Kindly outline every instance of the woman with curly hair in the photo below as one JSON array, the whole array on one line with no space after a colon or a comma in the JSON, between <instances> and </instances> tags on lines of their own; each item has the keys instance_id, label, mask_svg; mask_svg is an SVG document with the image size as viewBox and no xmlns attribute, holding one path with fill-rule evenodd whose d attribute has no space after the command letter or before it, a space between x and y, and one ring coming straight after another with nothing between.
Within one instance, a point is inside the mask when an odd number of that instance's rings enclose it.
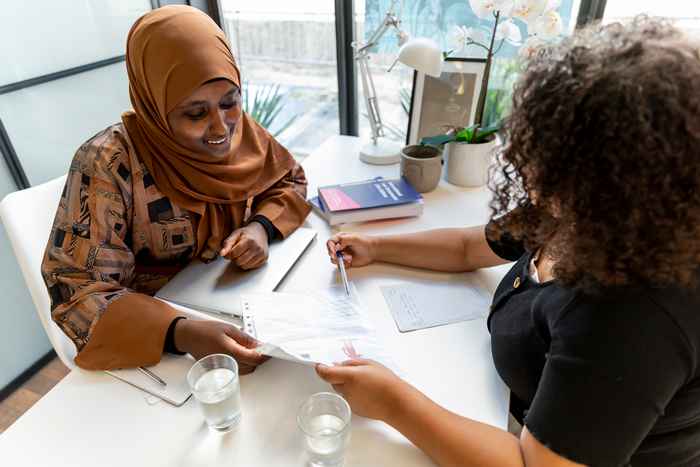
<instances>
[{"instance_id":1,"label":"woman with curly hair","mask_svg":"<svg viewBox=\"0 0 700 467\"><path fill-rule=\"evenodd\" d=\"M496 290L488 321L495 367L511 391L511 412L524 426L520 438L445 410L377 363L358 359L334 367L318 366L317 373L344 394L356 413L388 422L442 465L565 467L572 466L700 466L700 154L700 47L668 24L641 17L626 26L618 24L589 28L538 54L527 66L515 89L513 112L505 127L505 144L491 188L494 194L491 220L486 226L377 237L340 233L328 242L330 257L343 250L347 266L356 267L380 261L445 271L466 271L516 261Z\"/></svg>"}]
</instances>

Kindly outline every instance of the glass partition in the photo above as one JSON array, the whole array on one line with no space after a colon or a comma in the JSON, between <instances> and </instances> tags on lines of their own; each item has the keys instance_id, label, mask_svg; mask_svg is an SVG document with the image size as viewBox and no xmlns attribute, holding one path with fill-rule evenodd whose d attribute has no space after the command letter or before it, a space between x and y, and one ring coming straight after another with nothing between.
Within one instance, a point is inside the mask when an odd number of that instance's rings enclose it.
<instances>
[{"instance_id":1,"label":"glass partition","mask_svg":"<svg viewBox=\"0 0 700 467\"><path fill-rule=\"evenodd\" d=\"M0 67L0 86L37 78L38 82L9 92L0 93L0 115L12 144L31 185L35 185L65 174L72 158L79 145L105 127L120 120L121 113L131 108L125 67L123 61L57 79L48 79L47 75L77 67L91 66L98 62L124 55L127 32L136 19L151 8L150 0L85 0L79 3L50 0L34 0L25 2L15 2L3 7L2 27L0 27L0 55L8 66Z\"/></svg>"},{"instance_id":2,"label":"glass partition","mask_svg":"<svg viewBox=\"0 0 700 467\"><path fill-rule=\"evenodd\" d=\"M244 108L260 122L297 156L308 155L327 138L339 132L337 67L336 62L335 21L334 2L330 0L303 0L292 2L285 0L259 0L253 1L221 0L224 25L231 43L233 52L240 66L243 79Z\"/></svg>"}]
</instances>

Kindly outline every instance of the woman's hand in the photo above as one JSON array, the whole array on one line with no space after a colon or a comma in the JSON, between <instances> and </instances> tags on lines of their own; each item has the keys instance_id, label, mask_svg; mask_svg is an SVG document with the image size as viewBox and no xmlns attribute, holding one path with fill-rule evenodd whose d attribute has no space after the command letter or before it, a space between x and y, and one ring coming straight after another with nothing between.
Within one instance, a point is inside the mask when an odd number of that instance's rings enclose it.
<instances>
[{"instance_id":1,"label":"woman's hand","mask_svg":"<svg viewBox=\"0 0 700 467\"><path fill-rule=\"evenodd\" d=\"M174 344L179 351L189 353L197 360L211 354L220 353L231 355L235 358L238 364L240 374L246 374L252 372L260 364L269 358L253 350L258 345L257 341L247 334L242 332L232 325L223 322L187 319L181 319L175 324L174 337Z\"/></svg>"},{"instance_id":2,"label":"woman's hand","mask_svg":"<svg viewBox=\"0 0 700 467\"><path fill-rule=\"evenodd\" d=\"M400 401L403 395L413 390L411 386L402 380L386 367L372 360L360 359L354 359L335 366L317 365L316 370L319 376L327 382L331 384L336 391L343 395L350 405L353 412L359 415L387 422L399 409Z\"/></svg>"},{"instance_id":3,"label":"woman's hand","mask_svg":"<svg viewBox=\"0 0 700 467\"><path fill-rule=\"evenodd\" d=\"M346 267L359 267L371 264L376 260L377 239L374 237L351 233L340 233L331 237L327 242L326 246L332 263L337 265L337 258L336 253L340 250L343 254L344 262Z\"/></svg>"},{"instance_id":4,"label":"woman's hand","mask_svg":"<svg viewBox=\"0 0 700 467\"><path fill-rule=\"evenodd\" d=\"M242 269L246 270L258 268L266 262L269 254L269 248L267 234L263 226L257 222L251 222L247 226L237 229L228 237L224 240L220 255L230 260Z\"/></svg>"}]
</instances>

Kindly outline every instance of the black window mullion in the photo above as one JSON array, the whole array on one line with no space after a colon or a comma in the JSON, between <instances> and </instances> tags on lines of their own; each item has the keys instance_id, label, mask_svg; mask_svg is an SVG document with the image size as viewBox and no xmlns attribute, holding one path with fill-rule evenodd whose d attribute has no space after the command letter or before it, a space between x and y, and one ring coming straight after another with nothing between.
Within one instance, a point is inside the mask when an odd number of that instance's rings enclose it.
<instances>
[{"instance_id":1,"label":"black window mullion","mask_svg":"<svg viewBox=\"0 0 700 467\"><path fill-rule=\"evenodd\" d=\"M607 0L581 0L576 25L577 28L583 27L588 24L595 21L600 20L603 18Z\"/></svg>"},{"instance_id":2,"label":"black window mullion","mask_svg":"<svg viewBox=\"0 0 700 467\"><path fill-rule=\"evenodd\" d=\"M354 0L335 0L336 48L339 110L340 134L355 136L359 135L359 118L357 102L357 86L355 73L354 52L351 44L354 39L355 24L354 11Z\"/></svg>"},{"instance_id":3,"label":"black window mullion","mask_svg":"<svg viewBox=\"0 0 700 467\"><path fill-rule=\"evenodd\" d=\"M11 142L8 134L1 119L0 120L0 150L13 179L18 189L23 189L31 187L27 176L22 166Z\"/></svg>"}]
</instances>

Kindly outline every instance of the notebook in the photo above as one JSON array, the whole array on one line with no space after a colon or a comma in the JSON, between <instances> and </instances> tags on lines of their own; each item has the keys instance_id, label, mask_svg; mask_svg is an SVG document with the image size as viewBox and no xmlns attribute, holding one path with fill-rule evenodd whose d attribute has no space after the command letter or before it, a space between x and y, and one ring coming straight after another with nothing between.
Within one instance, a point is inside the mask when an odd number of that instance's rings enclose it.
<instances>
[{"instance_id":1,"label":"notebook","mask_svg":"<svg viewBox=\"0 0 700 467\"><path fill-rule=\"evenodd\" d=\"M463 279L458 282L453 281L446 283L422 283L401 284L386 286L380 288L397 326L399 332L407 332L482 318L488 314L491 297L490 291L472 274L465 274Z\"/></svg>"},{"instance_id":2,"label":"notebook","mask_svg":"<svg viewBox=\"0 0 700 467\"><path fill-rule=\"evenodd\" d=\"M229 316L241 317L240 293L269 292L274 290L305 251L317 234L313 229L299 228L287 238L270 244L268 261L260 268L248 271L244 271L227 259L220 257L210 263L194 260L186 267L172 278L165 286L158 291L156 297L197 310Z\"/></svg>"},{"instance_id":3,"label":"notebook","mask_svg":"<svg viewBox=\"0 0 700 467\"><path fill-rule=\"evenodd\" d=\"M122 369L105 371L110 375L119 380L177 407L181 406L187 401L191 394L187 379L187 374L195 361L190 355L181 355L163 354L161 361L157 365L147 368L166 382L168 386L163 386L141 372L137 369Z\"/></svg>"}]
</instances>

